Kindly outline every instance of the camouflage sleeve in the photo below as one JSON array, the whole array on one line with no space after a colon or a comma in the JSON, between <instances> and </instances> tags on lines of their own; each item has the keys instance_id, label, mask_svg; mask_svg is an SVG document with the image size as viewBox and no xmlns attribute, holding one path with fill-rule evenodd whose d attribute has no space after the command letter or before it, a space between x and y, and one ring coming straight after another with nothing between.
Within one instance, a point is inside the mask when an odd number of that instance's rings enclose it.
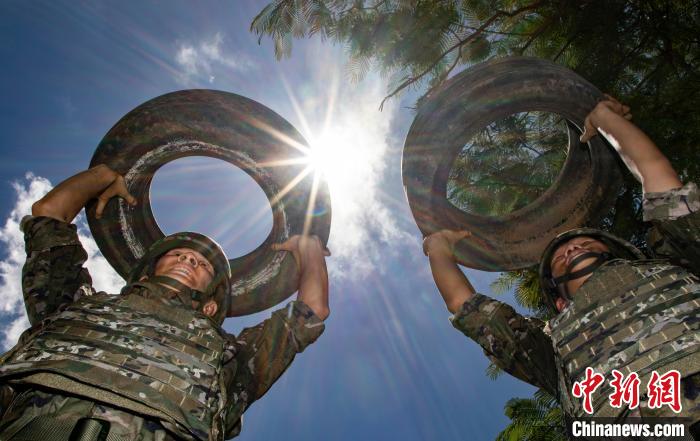
<instances>
[{"instance_id":1,"label":"camouflage sleeve","mask_svg":"<svg viewBox=\"0 0 700 441\"><path fill-rule=\"evenodd\" d=\"M63 305L71 303L78 299L84 290L93 290L91 278L87 270L82 265L87 259L87 254L78 239L76 226L47 217L36 217L28 216L20 223L24 233L27 258L22 271L22 289L29 321L33 325L54 312Z\"/></svg>"},{"instance_id":2,"label":"camouflage sleeve","mask_svg":"<svg viewBox=\"0 0 700 441\"><path fill-rule=\"evenodd\" d=\"M543 331L544 323L538 319L523 317L507 304L477 293L463 305L461 310L450 318L453 326L480 345L487 357L499 367L513 376L533 385L544 389L556 396L557 392L557 374L552 344L550 339Z\"/></svg>"},{"instance_id":3,"label":"camouflage sleeve","mask_svg":"<svg viewBox=\"0 0 700 441\"><path fill-rule=\"evenodd\" d=\"M700 211L700 192L695 183L690 182L680 188L662 192L650 192L644 194L643 205L643 215L644 221L659 221L674 220L694 212Z\"/></svg>"},{"instance_id":4,"label":"camouflage sleeve","mask_svg":"<svg viewBox=\"0 0 700 441\"><path fill-rule=\"evenodd\" d=\"M227 429L226 438L235 436L240 427L239 418L250 404L261 397L284 372L292 362L296 354L301 352L318 338L324 330L324 324L307 305L299 301L295 301L288 304L285 308L275 311L269 319L254 327L243 330L235 340L236 352L235 356L226 366L225 370L229 408L227 415Z\"/></svg>"},{"instance_id":5,"label":"camouflage sleeve","mask_svg":"<svg viewBox=\"0 0 700 441\"><path fill-rule=\"evenodd\" d=\"M659 193L645 193L643 202L644 214L644 220L653 222L653 226L648 235L647 242L649 247L656 257L668 258L700 275L700 192L695 184L691 182L681 188Z\"/></svg>"}]
</instances>

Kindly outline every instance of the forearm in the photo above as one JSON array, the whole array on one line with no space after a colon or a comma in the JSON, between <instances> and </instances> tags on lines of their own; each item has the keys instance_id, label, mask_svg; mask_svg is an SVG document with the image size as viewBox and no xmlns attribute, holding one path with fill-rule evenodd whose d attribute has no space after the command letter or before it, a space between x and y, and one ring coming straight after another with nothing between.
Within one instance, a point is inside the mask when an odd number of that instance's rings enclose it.
<instances>
[{"instance_id":1,"label":"forearm","mask_svg":"<svg viewBox=\"0 0 700 441\"><path fill-rule=\"evenodd\" d=\"M85 205L92 199L97 197L108 187L112 184L119 175L108 167L104 165L99 165L70 177L62 182L48 193L41 199L32 205L32 216L45 216L65 222L71 222Z\"/></svg>"},{"instance_id":2,"label":"forearm","mask_svg":"<svg viewBox=\"0 0 700 441\"><path fill-rule=\"evenodd\" d=\"M682 186L677 174L666 157L649 137L631 122L605 106L599 106L591 114L592 123L618 152L629 169L642 184L644 192L658 192L665 191Z\"/></svg>"},{"instance_id":3,"label":"forearm","mask_svg":"<svg viewBox=\"0 0 700 441\"><path fill-rule=\"evenodd\" d=\"M330 312L328 294L329 289L328 284L328 275L324 256L322 250L318 248L309 251L301 260L302 261L299 287L298 300L303 302L312 309L317 316L322 320L326 319Z\"/></svg>"},{"instance_id":4,"label":"forearm","mask_svg":"<svg viewBox=\"0 0 700 441\"><path fill-rule=\"evenodd\" d=\"M436 250L427 252L434 281L449 311L454 314L458 311L465 302L471 299L475 291L473 287L467 278L459 268L452 255L446 252Z\"/></svg>"}]
</instances>

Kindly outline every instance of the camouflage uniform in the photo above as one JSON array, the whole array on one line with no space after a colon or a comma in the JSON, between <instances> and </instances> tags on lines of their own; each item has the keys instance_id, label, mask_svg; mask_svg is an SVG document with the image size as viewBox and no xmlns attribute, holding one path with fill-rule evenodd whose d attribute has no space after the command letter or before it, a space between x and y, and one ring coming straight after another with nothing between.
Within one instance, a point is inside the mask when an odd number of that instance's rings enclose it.
<instances>
[{"instance_id":1,"label":"camouflage uniform","mask_svg":"<svg viewBox=\"0 0 700 441\"><path fill-rule=\"evenodd\" d=\"M595 271L574 295L568 307L548 323L534 318L523 317L508 305L481 294L475 294L451 319L453 326L481 345L488 358L505 371L518 378L557 396L569 417L583 416L580 400L570 396L572 381L582 379L586 366L605 376L605 382L594 394L595 415L623 419L629 416L677 416L666 405L660 409L651 409L647 407L646 387L651 371L658 368L661 375L671 369L678 369L683 376L681 383L682 416L700 420L700 338L698 313L700 309L700 283L698 279L700 260L700 193L692 182L680 189L645 195L644 206L645 220L654 222L649 244L659 259L634 261L613 258ZM625 375L637 371L641 378L640 407L632 413L627 409L613 409L607 403L612 369L618 369ZM663 365L653 364L659 360L665 360Z\"/></svg>"},{"instance_id":2,"label":"camouflage uniform","mask_svg":"<svg viewBox=\"0 0 700 441\"><path fill-rule=\"evenodd\" d=\"M44 217L28 218L23 221L27 255L22 277L24 298L31 327L23 333L17 345L3 356L0 365L0 440L11 439L16 433L19 438L28 423L41 424L42 418L54 416L73 423L80 418L96 418L111 422L109 440L229 439L240 432L242 414L252 402L260 398L287 368L297 353L316 340L325 326L306 304L296 301L273 313L271 318L254 327L243 330L238 337L227 334L210 318L184 304L168 288L146 281L126 285L118 296L94 291L88 271L82 266L88 256L78 240L75 226ZM74 360L82 360L100 367L101 381L94 381L95 376L75 368ZM95 344L65 344L63 336L80 331L72 341L81 341L86 328ZM127 333L136 326L141 327L140 334L157 343L149 345ZM115 348L124 352L125 357L115 361ZM184 408L194 414L177 415ZM214 427L210 429L204 422L214 420ZM153 354L154 347L165 354ZM148 406L154 402L163 403L158 406ZM180 320L186 326L175 326ZM202 382L211 376L211 383ZM188 400L195 403L187 408Z\"/></svg>"}]
</instances>

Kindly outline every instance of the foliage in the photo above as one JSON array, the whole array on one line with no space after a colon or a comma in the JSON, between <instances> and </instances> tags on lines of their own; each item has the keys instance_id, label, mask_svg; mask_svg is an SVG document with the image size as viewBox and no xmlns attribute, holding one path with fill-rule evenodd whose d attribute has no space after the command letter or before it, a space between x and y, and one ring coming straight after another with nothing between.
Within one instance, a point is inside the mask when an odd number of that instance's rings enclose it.
<instances>
[{"instance_id":1,"label":"foliage","mask_svg":"<svg viewBox=\"0 0 700 441\"><path fill-rule=\"evenodd\" d=\"M499 216L526 206L543 193L555 180L566 158L567 130L565 121L559 115L543 112L522 112L492 123L469 140L456 159L449 175L447 185L447 198L454 205L462 210L486 216Z\"/></svg>"},{"instance_id":2,"label":"foliage","mask_svg":"<svg viewBox=\"0 0 700 441\"><path fill-rule=\"evenodd\" d=\"M491 288L495 294L502 294L514 289L514 297L516 302L534 312L537 317L543 319L549 319L548 311L542 302L538 272L536 267L529 268L501 273L491 284Z\"/></svg>"},{"instance_id":3,"label":"foliage","mask_svg":"<svg viewBox=\"0 0 700 441\"><path fill-rule=\"evenodd\" d=\"M556 398L539 388L531 399L513 398L506 403L504 410L505 415L510 418L511 422L497 437L495 441L567 441L566 430L563 412L557 403Z\"/></svg>"},{"instance_id":4,"label":"foliage","mask_svg":"<svg viewBox=\"0 0 700 441\"><path fill-rule=\"evenodd\" d=\"M657 91L667 91L677 98L680 90L697 94L697 88L686 82L698 84L698 2L671 1L589 0L585 1L553 0L275 0L263 9L252 22L250 29L261 37L270 36L275 43L275 54L280 58L291 54L292 39L317 35L346 45L350 58L349 68L359 79L372 66L394 77L389 96L393 96L405 87L420 86L424 80L432 87L440 83L453 71L495 56L514 54L534 55L559 62L576 70L601 88L625 97L637 92L656 97L660 105L667 96L658 96Z\"/></svg>"},{"instance_id":5,"label":"foliage","mask_svg":"<svg viewBox=\"0 0 700 441\"><path fill-rule=\"evenodd\" d=\"M497 378L501 376L504 371L497 365L492 362L490 362L485 371L486 376L490 379L492 380L496 380Z\"/></svg>"},{"instance_id":6,"label":"foliage","mask_svg":"<svg viewBox=\"0 0 700 441\"><path fill-rule=\"evenodd\" d=\"M372 66L392 76L390 97L409 86L420 86L426 79L430 87L439 84L459 65L467 65L484 60L494 52L493 42L499 42L501 35L495 29L514 25L545 2L540 1L529 4L514 1L468 0L464 1L376 0L372 1L354 0L275 0L264 8L253 20L250 29L260 36L269 35L275 43L275 53L278 58L291 55L292 39L316 35L345 44L350 57L348 67L352 78L361 79Z\"/></svg>"}]
</instances>

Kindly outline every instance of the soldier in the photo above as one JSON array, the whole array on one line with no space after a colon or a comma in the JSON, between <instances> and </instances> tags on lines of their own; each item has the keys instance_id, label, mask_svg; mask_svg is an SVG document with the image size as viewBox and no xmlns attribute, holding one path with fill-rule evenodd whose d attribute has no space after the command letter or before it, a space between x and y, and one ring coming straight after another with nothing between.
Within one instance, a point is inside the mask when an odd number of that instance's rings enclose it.
<instances>
[{"instance_id":1,"label":"soldier","mask_svg":"<svg viewBox=\"0 0 700 441\"><path fill-rule=\"evenodd\" d=\"M588 415L580 400L572 395L572 386L583 379L587 366L606 380L592 397L593 414L622 420L630 416L685 416L696 422L700 419L700 335L698 331L700 247L700 194L693 183L683 185L668 160L645 134L630 122L629 108L607 95L587 116L581 141L586 142L599 131L614 146L629 169L642 182L644 219L654 223L649 246L661 260L650 260L631 244L606 232L587 228L568 231L555 238L542 254L539 271L544 298L554 318L545 325L541 320L521 316L508 305L476 292L457 264L452 248L459 240L470 240L471 232L444 230L426 237L423 250L429 259L434 280L450 312L453 326L482 346L488 358L508 373L558 397L568 418ZM668 406L656 407L644 393L654 371L661 375L674 370L680 372L680 399L683 409L678 415ZM627 377L634 372L639 376L641 385L639 408L632 405L613 406L608 398L613 390L608 382L614 378L613 369Z\"/></svg>"},{"instance_id":2,"label":"soldier","mask_svg":"<svg viewBox=\"0 0 700 441\"><path fill-rule=\"evenodd\" d=\"M135 268L119 296L94 291L88 271L82 266L88 256L78 240L75 225L69 224L88 201L98 198L96 216L100 218L106 202L116 195L135 205L122 177L102 164L67 179L32 206L32 215L22 221L28 255L22 274L23 292L31 328L24 332L16 346L3 356L0 365L0 440L9 440L224 440L240 433L242 413L268 390L296 356L324 332L323 320L329 315L327 275L324 256L329 255L316 237L296 236L272 248L294 254L300 273L298 298L260 324L244 330L236 338L220 328L228 310L231 268L223 251L214 241L198 233L176 233L155 242Z\"/></svg>"}]
</instances>

